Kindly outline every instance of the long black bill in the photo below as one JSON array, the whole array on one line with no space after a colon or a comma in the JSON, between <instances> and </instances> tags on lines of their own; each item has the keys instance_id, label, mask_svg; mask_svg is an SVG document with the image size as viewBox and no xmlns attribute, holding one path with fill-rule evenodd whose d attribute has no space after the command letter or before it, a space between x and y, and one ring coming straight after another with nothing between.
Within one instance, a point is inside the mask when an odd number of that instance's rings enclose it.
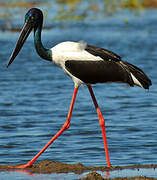
<instances>
[{"instance_id":1,"label":"long black bill","mask_svg":"<svg viewBox=\"0 0 157 180\"><path fill-rule=\"evenodd\" d=\"M14 60L18 54L27 38L31 31L33 27L31 24L25 23L21 31L19 38L13 51L10 57L9 61L7 65L8 68L9 66Z\"/></svg>"}]
</instances>

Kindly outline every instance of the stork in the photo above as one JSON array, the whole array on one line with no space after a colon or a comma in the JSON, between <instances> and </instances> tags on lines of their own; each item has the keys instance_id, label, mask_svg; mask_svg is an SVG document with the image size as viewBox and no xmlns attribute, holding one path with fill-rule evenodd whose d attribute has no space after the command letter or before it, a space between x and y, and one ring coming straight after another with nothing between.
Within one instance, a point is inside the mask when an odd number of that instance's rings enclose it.
<instances>
[{"instance_id":1,"label":"stork","mask_svg":"<svg viewBox=\"0 0 157 180\"><path fill-rule=\"evenodd\" d=\"M78 90L79 86L83 84L87 85L89 91L96 109L102 131L103 139L107 162L107 167L111 167L107 142L105 127L105 121L103 117L95 97L94 93L92 89L91 84L102 83L125 83L131 86L131 87L135 85L145 89L149 89L149 86L152 84L151 81L143 71L139 68L127 62L122 60L120 56L106 49L100 48L86 43L81 41L79 42L74 42L68 41L60 43L50 49L45 48L42 43L41 38L41 34L43 22L43 14L41 10L36 8L32 8L25 14L25 22L20 34L19 38L11 55L8 63L7 67L11 64L18 54L31 31L34 29L34 42L36 50L39 56L45 60L54 62L57 65L62 68L65 73L73 79L74 85L74 89L72 98L69 110L66 121L62 127L52 138L36 156L26 164L22 165L16 166L16 168L26 168L32 166L36 160L63 132L69 128L74 104Z\"/></svg>"}]
</instances>

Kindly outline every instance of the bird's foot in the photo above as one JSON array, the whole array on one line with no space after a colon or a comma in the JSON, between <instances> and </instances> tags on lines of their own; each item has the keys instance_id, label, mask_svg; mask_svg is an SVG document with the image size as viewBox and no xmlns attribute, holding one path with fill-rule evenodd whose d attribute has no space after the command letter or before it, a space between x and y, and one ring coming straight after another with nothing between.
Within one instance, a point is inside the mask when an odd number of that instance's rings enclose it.
<instances>
[{"instance_id":1,"label":"bird's foot","mask_svg":"<svg viewBox=\"0 0 157 180\"><path fill-rule=\"evenodd\" d=\"M22 169L28 168L33 166L31 165L33 164L28 163L23 165L22 165L8 166L8 168Z\"/></svg>"}]
</instances>

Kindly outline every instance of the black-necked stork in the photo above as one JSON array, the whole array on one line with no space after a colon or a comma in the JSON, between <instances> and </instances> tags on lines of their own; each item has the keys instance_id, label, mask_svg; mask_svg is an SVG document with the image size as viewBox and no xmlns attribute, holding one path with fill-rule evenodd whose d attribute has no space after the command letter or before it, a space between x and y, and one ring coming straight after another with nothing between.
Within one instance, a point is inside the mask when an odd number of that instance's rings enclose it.
<instances>
[{"instance_id":1,"label":"black-necked stork","mask_svg":"<svg viewBox=\"0 0 157 180\"><path fill-rule=\"evenodd\" d=\"M46 49L43 45L41 41L41 35L43 20L43 15L42 11L36 8L32 8L25 14L25 22L16 45L10 57L9 62L7 66L9 66L13 61L18 54L24 43L33 28L34 30L34 42L36 50L40 57L48 61L52 61L63 69L65 73L71 77L74 83L74 90L66 122L62 127L56 134L40 152L30 161L24 165L16 166L16 168L26 168L31 166L36 160L47 148L51 143L67 129L69 128L74 104L78 89L81 84L86 84L90 93L96 109L98 116L100 125L102 129L102 132L107 162L107 166L110 167L110 163L105 130L105 122L101 112L99 108L94 94L92 89L91 84L112 82L119 83L126 83L132 86L136 85L141 87L145 89L149 89L149 86L152 84L151 81L143 71L137 67L127 62L122 60L120 56L108 50L90 45L83 42L73 42L69 41L60 43L50 49Z\"/></svg>"}]
</instances>

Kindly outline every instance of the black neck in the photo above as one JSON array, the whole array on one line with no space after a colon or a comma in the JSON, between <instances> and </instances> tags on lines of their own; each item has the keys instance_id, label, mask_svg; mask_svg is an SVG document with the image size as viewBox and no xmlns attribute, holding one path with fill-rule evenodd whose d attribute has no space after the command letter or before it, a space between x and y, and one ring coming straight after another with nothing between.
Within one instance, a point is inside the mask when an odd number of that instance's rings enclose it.
<instances>
[{"instance_id":1,"label":"black neck","mask_svg":"<svg viewBox=\"0 0 157 180\"><path fill-rule=\"evenodd\" d=\"M42 23L40 24L35 28L34 29L34 42L36 50L40 57L46 60L51 61L52 61L52 53L50 49L48 49L44 48L44 47L41 41L41 35Z\"/></svg>"}]
</instances>

